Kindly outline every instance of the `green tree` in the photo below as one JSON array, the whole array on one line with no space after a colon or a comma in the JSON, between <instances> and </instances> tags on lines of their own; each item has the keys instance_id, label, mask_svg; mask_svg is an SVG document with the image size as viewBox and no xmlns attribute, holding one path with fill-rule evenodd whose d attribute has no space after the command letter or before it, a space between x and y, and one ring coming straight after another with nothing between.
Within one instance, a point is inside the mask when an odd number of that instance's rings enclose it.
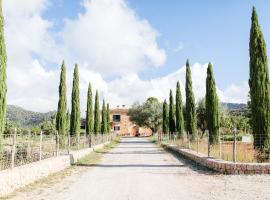
<instances>
[{"instance_id":1,"label":"green tree","mask_svg":"<svg viewBox=\"0 0 270 200\"><path fill-rule=\"evenodd\" d=\"M5 130L6 120L6 95L7 91L6 76L6 65L7 59L5 42L4 33L4 20L2 12L2 1L0 1L0 150L2 150L2 146L3 134Z\"/></svg>"},{"instance_id":2,"label":"green tree","mask_svg":"<svg viewBox=\"0 0 270 200\"><path fill-rule=\"evenodd\" d=\"M266 51L266 46L262 32L258 21L258 17L254 6L253 8L251 22L249 49L250 60L249 65L250 72L249 73L250 99L251 97L252 126L254 137L254 147L259 149L262 151L267 151L269 154L270 148L270 95L268 67L268 61Z\"/></svg>"},{"instance_id":3,"label":"green tree","mask_svg":"<svg viewBox=\"0 0 270 200\"><path fill-rule=\"evenodd\" d=\"M199 100L196 110L197 120L197 127L199 127L200 128L202 133L201 137L203 138L205 131L207 128L206 121L206 117L205 98L201 98L203 99Z\"/></svg>"},{"instance_id":4,"label":"green tree","mask_svg":"<svg viewBox=\"0 0 270 200\"><path fill-rule=\"evenodd\" d=\"M80 128L81 124L80 117L80 106L79 89L79 77L78 66L76 63L74 71L73 83L72 94L71 111L70 128L70 134L72 135L76 135L78 138L80 134Z\"/></svg>"},{"instance_id":5,"label":"green tree","mask_svg":"<svg viewBox=\"0 0 270 200\"><path fill-rule=\"evenodd\" d=\"M102 134L108 133L107 132L107 125L108 127L107 122L107 114L105 100L103 100L102 111L102 119L101 130Z\"/></svg>"},{"instance_id":6,"label":"green tree","mask_svg":"<svg viewBox=\"0 0 270 200\"><path fill-rule=\"evenodd\" d=\"M150 128L154 134L156 132L161 128L162 124L162 103L159 102L157 98L151 97L150 97L141 105L138 103L134 103L130 109L129 108L128 115L130 116L130 120L139 126L144 127Z\"/></svg>"},{"instance_id":7,"label":"green tree","mask_svg":"<svg viewBox=\"0 0 270 200\"><path fill-rule=\"evenodd\" d=\"M181 138L182 136L183 138L184 130L184 121L183 112L182 101L182 97L180 88L180 84L181 83L177 82L176 93L176 130Z\"/></svg>"},{"instance_id":8,"label":"green tree","mask_svg":"<svg viewBox=\"0 0 270 200\"><path fill-rule=\"evenodd\" d=\"M169 131L172 135L174 133L176 129L175 120L175 108L173 95L172 90L170 90L169 105Z\"/></svg>"},{"instance_id":9,"label":"green tree","mask_svg":"<svg viewBox=\"0 0 270 200\"><path fill-rule=\"evenodd\" d=\"M95 103L94 118L94 133L97 134L100 132L100 117L99 102L99 95L97 90L96 92L95 99Z\"/></svg>"},{"instance_id":10,"label":"green tree","mask_svg":"<svg viewBox=\"0 0 270 200\"><path fill-rule=\"evenodd\" d=\"M187 60L186 65L186 104L186 129L188 133L192 136L192 139L194 139L196 134L196 123L197 125L196 118L196 109L195 100L192 88L192 83L191 72L189 62L189 60Z\"/></svg>"},{"instance_id":11,"label":"green tree","mask_svg":"<svg viewBox=\"0 0 270 200\"><path fill-rule=\"evenodd\" d=\"M164 100L163 107L163 132L164 134L168 134L169 132L169 112L168 105L166 100Z\"/></svg>"},{"instance_id":12,"label":"green tree","mask_svg":"<svg viewBox=\"0 0 270 200\"><path fill-rule=\"evenodd\" d=\"M107 105L106 115L107 113L107 133L110 133L111 129L110 120L110 111L109 102Z\"/></svg>"},{"instance_id":13,"label":"green tree","mask_svg":"<svg viewBox=\"0 0 270 200\"><path fill-rule=\"evenodd\" d=\"M216 89L214 76L212 66L211 62L210 64L209 62L207 70L206 87L206 95L205 99L206 109L206 117L207 127L209 131L209 140L210 144L214 144L218 143L219 139L219 125L220 127L219 120L219 112L218 97L216 93Z\"/></svg>"},{"instance_id":14,"label":"green tree","mask_svg":"<svg viewBox=\"0 0 270 200\"><path fill-rule=\"evenodd\" d=\"M67 108L66 89L66 69L64 61L63 62L61 68L60 82L59 87L59 95L58 108L56 118L56 129L58 132L60 136L60 144L63 145L65 140L66 133L67 127L67 121L66 116Z\"/></svg>"},{"instance_id":15,"label":"green tree","mask_svg":"<svg viewBox=\"0 0 270 200\"><path fill-rule=\"evenodd\" d=\"M89 136L93 131L93 107L92 90L91 83L89 83L88 90L87 99L87 103L86 120L86 132Z\"/></svg>"}]
</instances>

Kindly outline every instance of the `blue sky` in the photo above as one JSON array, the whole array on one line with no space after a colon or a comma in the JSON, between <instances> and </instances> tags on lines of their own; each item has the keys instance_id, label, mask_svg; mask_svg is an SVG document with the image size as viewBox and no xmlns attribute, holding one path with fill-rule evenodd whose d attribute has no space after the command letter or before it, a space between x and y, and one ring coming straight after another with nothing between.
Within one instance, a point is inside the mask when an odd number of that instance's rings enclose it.
<instances>
[{"instance_id":1,"label":"blue sky","mask_svg":"<svg viewBox=\"0 0 270 200\"><path fill-rule=\"evenodd\" d=\"M12 0L3 2L3 6L5 21L5 30L8 58L8 103L19 105L32 110L39 111L56 110L58 98L59 66L64 58L67 66L67 72L68 100L70 96L74 63L79 63L81 99L86 99L87 87L90 81L94 90L100 90L101 101L103 97L114 106L123 104L130 105L135 101L143 101L151 95L163 100L168 97L168 89L175 89L176 82L180 81L182 93L184 97L185 71L184 67L186 59L190 59L193 82L193 88L197 101L205 96L205 82L207 63L213 61L218 93L220 101L246 103L248 94L249 53L248 49L251 12L253 4L258 12L259 20L269 52L270 38L270 1L264 0L253 1L249 0L226 0L221 1L209 0L79 0L65 1L61 0ZM87 104L82 101L82 111Z\"/></svg>"},{"instance_id":2,"label":"blue sky","mask_svg":"<svg viewBox=\"0 0 270 200\"><path fill-rule=\"evenodd\" d=\"M202 1L192 0L171 0L167 1L161 0L129 0L128 3L131 8L135 10L136 14L141 18L147 19L155 30L159 31L158 44L165 49L168 56L166 62L162 68L148 70L140 73L141 79L148 79L163 76L176 70L185 63L186 59L189 58L191 62L196 62L205 63L209 61L213 62L215 66L215 74L218 85L223 89L232 82L238 84L248 79L248 49L251 9L253 5L256 7L259 17L260 22L267 44L270 44L270 15L269 11L270 7L270 2L266 0L255 1L245 0L240 0L236 1L232 0L221 1L207 0ZM64 18L76 19L79 12L84 12L84 9L80 1L67 1L59 0L52 3L43 16L53 21L57 24L53 27L53 31L58 30L62 27Z\"/></svg>"}]
</instances>

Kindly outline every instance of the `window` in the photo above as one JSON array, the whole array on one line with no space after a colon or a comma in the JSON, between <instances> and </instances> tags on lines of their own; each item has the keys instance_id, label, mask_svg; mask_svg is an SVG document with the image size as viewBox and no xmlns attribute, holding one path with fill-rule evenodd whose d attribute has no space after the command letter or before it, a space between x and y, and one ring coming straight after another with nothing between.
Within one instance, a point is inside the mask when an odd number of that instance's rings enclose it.
<instances>
[{"instance_id":1,"label":"window","mask_svg":"<svg viewBox=\"0 0 270 200\"><path fill-rule=\"evenodd\" d=\"M119 115L113 115L113 122L120 122L121 120L121 116Z\"/></svg>"},{"instance_id":2,"label":"window","mask_svg":"<svg viewBox=\"0 0 270 200\"><path fill-rule=\"evenodd\" d=\"M120 126L114 126L114 131L120 131Z\"/></svg>"}]
</instances>

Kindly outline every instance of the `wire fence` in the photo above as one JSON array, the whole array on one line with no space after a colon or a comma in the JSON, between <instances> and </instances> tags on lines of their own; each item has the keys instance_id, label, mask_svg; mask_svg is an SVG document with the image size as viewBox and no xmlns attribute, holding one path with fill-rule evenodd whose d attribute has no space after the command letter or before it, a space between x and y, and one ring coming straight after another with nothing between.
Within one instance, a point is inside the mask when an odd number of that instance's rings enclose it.
<instances>
[{"instance_id":1,"label":"wire fence","mask_svg":"<svg viewBox=\"0 0 270 200\"><path fill-rule=\"evenodd\" d=\"M217 144L209 144L209 136L208 131L204 134L198 131L195 137L193 137L186 132L182 138L179 138L178 133L170 134L166 134L160 133L155 135L156 140L170 144L176 145L180 148L190 149L197 152L197 153L201 153L207 156L224 160L228 161L246 163L251 163L270 162L270 160L264 158L269 156L262 155L262 153L254 148L252 135L248 134L242 135L238 130L234 129L229 134L224 132L220 132L219 140Z\"/></svg>"},{"instance_id":2,"label":"wire fence","mask_svg":"<svg viewBox=\"0 0 270 200\"><path fill-rule=\"evenodd\" d=\"M19 135L15 129L13 134L5 134L3 138L3 147L0 153L0 170L8 169L34 162L53 157L62 155L66 155L73 151L87 148L104 143L110 141L114 140L116 138L116 134L112 132L108 134L93 134L87 135L83 133L77 136L68 134L64 136L59 136L57 132L53 135L47 135L42 132L38 134L34 134L29 131L27 134L19 133Z\"/></svg>"}]
</instances>

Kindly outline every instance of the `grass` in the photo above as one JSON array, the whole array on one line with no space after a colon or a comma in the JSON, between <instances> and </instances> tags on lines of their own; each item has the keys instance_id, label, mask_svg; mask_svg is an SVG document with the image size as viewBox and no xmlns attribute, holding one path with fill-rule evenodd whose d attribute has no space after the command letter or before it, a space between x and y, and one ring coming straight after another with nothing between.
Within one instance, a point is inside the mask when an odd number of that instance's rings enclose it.
<instances>
[{"instance_id":1,"label":"grass","mask_svg":"<svg viewBox=\"0 0 270 200\"><path fill-rule=\"evenodd\" d=\"M44 178L38 180L34 182L15 191L6 197L2 198L0 196L0 200L5 199L10 199L15 196L19 193L27 193L32 191L38 188L49 188L63 180L65 178L71 175L75 174L79 174L83 172L85 170L90 169L88 168L80 167L80 165L89 164L87 165L92 165L99 164L103 155L108 152L115 147L116 147L119 142L119 138L117 138L111 142L103 147L104 148L97 149L92 152L88 155L82 158L76 163L68 168L59 172L52 174Z\"/></svg>"}]
</instances>

